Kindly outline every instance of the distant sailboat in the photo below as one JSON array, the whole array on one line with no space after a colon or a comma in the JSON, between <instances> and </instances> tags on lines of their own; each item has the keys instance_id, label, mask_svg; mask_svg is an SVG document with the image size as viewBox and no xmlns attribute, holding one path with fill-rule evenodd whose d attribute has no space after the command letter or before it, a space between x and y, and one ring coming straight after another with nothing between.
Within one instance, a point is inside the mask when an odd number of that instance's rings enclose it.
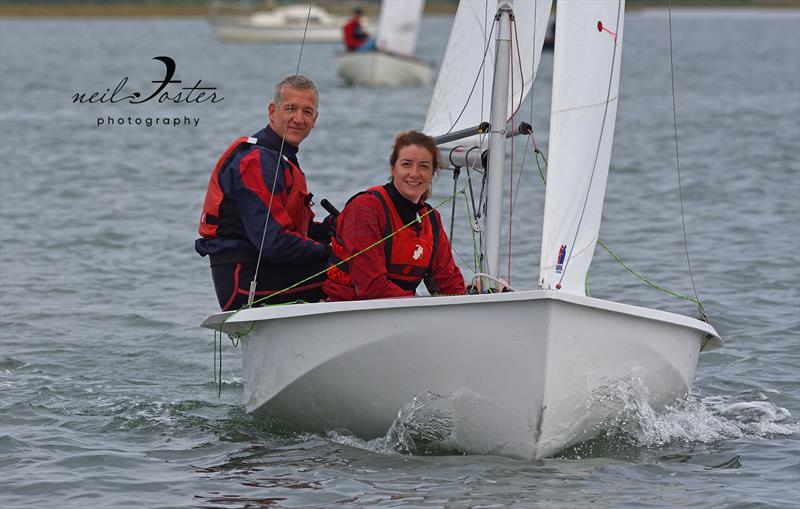
<instances>
[{"instance_id":1,"label":"distant sailboat","mask_svg":"<svg viewBox=\"0 0 800 509\"><path fill-rule=\"evenodd\" d=\"M295 429L321 433L343 427L365 440L384 436L407 404L421 402L448 429L439 439L468 453L541 458L598 435L622 409L608 403L620 386L636 387L646 403L657 411L690 391L700 353L722 345L712 325L694 318L586 296L584 282L597 242L617 109L625 0L596 0L558 4L548 171L538 289L460 296L403 298L262 307L212 315L202 325L242 338L246 411L281 421ZM547 26L551 2L498 0L496 12L481 2L461 1L426 121L426 132L456 136L462 145L447 147L448 161L460 167L489 167L481 256L488 282L501 276L499 258L507 123L532 87ZM488 120L492 126L489 141L466 139L468 129Z\"/></svg>"},{"instance_id":2,"label":"distant sailboat","mask_svg":"<svg viewBox=\"0 0 800 509\"><path fill-rule=\"evenodd\" d=\"M303 41L307 43L335 43L341 41L341 28L344 22L344 17L332 15L317 5L286 5L272 9L234 15L220 15L219 2L214 2L210 21L220 39L224 42L263 43L299 43Z\"/></svg>"},{"instance_id":3,"label":"distant sailboat","mask_svg":"<svg viewBox=\"0 0 800 509\"><path fill-rule=\"evenodd\" d=\"M424 0L382 0L375 43L376 49L343 53L337 56L337 71L346 83L353 85L374 86L395 86L428 84L432 79L433 71L429 63L414 56L424 4Z\"/></svg>"}]
</instances>

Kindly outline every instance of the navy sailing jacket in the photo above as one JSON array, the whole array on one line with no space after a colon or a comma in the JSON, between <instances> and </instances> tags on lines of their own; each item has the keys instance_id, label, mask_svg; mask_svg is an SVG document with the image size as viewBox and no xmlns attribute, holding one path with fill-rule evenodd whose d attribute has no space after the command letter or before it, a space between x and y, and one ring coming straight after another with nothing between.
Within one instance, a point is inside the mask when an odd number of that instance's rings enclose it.
<instances>
[{"instance_id":1,"label":"navy sailing jacket","mask_svg":"<svg viewBox=\"0 0 800 509\"><path fill-rule=\"evenodd\" d=\"M263 258L273 262L305 263L326 259L330 253L328 229L312 219L311 196L306 189L305 178L296 161L297 147L284 143L282 160L277 164L282 139L268 126L253 135L258 144L243 143L241 138L229 148L218 163L210 180L200 224L201 237L195 241L195 249L202 256L211 255L213 264L215 256L220 259L225 253L235 255L225 262L256 261L260 241L264 235Z\"/></svg>"}]
</instances>

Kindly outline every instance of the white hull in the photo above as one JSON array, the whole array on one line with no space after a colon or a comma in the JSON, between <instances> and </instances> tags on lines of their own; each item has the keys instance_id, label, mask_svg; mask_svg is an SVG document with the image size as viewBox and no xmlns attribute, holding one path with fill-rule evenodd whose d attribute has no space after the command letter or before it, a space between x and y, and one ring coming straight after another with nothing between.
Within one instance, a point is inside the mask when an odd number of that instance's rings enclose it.
<instances>
[{"instance_id":1,"label":"white hull","mask_svg":"<svg viewBox=\"0 0 800 509\"><path fill-rule=\"evenodd\" d=\"M408 86L429 84L432 80L433 71L429 63L413 57L401 56L379 51L365 51L344 53L337 56L337 71L347 84L366 86Z\"/></svg>"},{"instance_id":2,"label":"white hull","mask_svg":"<svg viewBox=\"0 0 800 509\"><path fill-rule=\"evenodd\" d=\"M342 43L342 30L339 26L329 27L309 27L306 33L305 27L291 27L287 28L277 27L261 27L243 23L230 22L226 23L219 22L214 25L215 30L220 40L224 42L257 43L298 43L302 42L309 43Z\"/></svg>"},{"instance_id":3,"label":"white hull","mask_svg":"<svg viewBox=\"0 0 800 509\"><path fill-rule=\"evenodd\" d=\"M434 394L447 401L453 426L450 440L467 453L533 458L547 457L570 445L597 436L613 409L594 400L605 388L633 379L647 387L649 404L657 409L690 391L699 352L720 345L715 329L704 322L665 312L550 291L525 291L504 294L323 303L253 309L211 316L203 326L219 328L220 321L229 316L221 330L234 335L250 331L242 340L246 411L279 419L296 429L321 432L344 427L365 440L385 435L403 406L416 397Z\"/></svg>"}]
</instances>

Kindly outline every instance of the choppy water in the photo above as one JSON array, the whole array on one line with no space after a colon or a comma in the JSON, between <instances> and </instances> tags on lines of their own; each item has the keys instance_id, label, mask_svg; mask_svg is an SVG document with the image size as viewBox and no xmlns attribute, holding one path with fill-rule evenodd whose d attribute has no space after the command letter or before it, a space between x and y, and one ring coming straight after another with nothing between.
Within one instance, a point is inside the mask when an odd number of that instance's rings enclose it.
<instances>
[{"instance_id":1,"label":"choppy water","mask_svg":"<svg viewBox=\"0 0 800 509\"><path fill-rule=\"evenodd\" d=\"M426 422L425 401L410 401L384 439L365 443L343 432L326 437L290 435L244 414L238 350L225 346L222 397L216 397L212 369L212 334L197 325L216 307L207 265L191 248L210 167L229 140L262 128L271 84L297 66L296 45L221 45L202 20L0 20L0 296L0 402L1 505L5 507L646 507L787 507L800 505L800 57L799 11L691 11L674 15L676 78L686 219L696 284L716 327L727 341L724 349L701 356L691 400L659 414L642 405L633 387L613 395L626 410L611 433L546 461L528 462L498 457L443 455L446 451L417 448L409 438L447 423ZM601 237L634 268L668 288L689 294L674 165L666 12L636 12L627 17L620 107ZM393 133L422 125L432 87L388 91L341 87L332 62L336 46L307 46L300 65L321 87L321 111L316 130L302 146L301 157L312 191L341 205L354 191L383 180ZM217 87L224 101L216 104L72 104L73 93L112 90L123 76L130 77L129 88L144 88L163 73L159 54L177 61L176 79ZM515 208L513 285L530 287L535 281L542 201L540 184L528 156L520 197ZM692 307L645 287L598 249L589 281L594 295L688 314ZM450 18L425 18L419 55L438 62L446 43ZM95 125L103 117L197 117L197 127ZM533 117L540 145L546 147L548 85L537 83ZM454 235L458 253L469 259L472 242L461 219ZM541 77L551 75L551 56L544 57ZM436 196L445 196L450 185L443 175Z\"/></svg>"}]
</instances>

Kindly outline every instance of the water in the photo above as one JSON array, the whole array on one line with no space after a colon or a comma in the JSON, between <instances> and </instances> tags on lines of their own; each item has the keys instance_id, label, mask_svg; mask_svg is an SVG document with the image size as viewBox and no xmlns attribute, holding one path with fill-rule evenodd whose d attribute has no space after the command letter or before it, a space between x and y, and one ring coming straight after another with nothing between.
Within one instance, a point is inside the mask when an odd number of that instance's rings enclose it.
<instances>
[{"instance_id":1,"label":"water","mask_svg":"<svg viewBox=\"0 0 800 509\"><path fill-rule=\"evenodd\" d=\"M298 46L221 45L201 19L0 20L0 255L2 339L0 355L2 483L0 505L10 507L648 507L787 507L800 505L800 136L800 17L797 11L690 11L674 15L675 71L687 232L696 285L726 348L701 356L691 399L659 414L642 404L634 387L612 395L626 410L609 433L546 461L530 462L490 456L463 456L413 443L414 434L446 432L447 422L431 418L424 401L409 402L385 438L366 443L340 430L328 436L297 436L252 419L243 412L239 351L225 345L222 394L217 398L212 373L212 333L197 326L216 306L207 265L192 249L199 212L212 163L230 140L263 127L272 82L296 69ZM645 10L627 17L620 107L601 236L629 265L669 289L690 295L676 185L666 12ZM332 63L335 46L308 46L300 68L315 79L321 91L321 118L299 154L313 192L340 205L353 193L388 177L387 158L394 133L421 126L432 88L389 90L349 89L340 85ZM126 75L131 90L163 77L162 54L177 62L176 79L217 88L224 100L216 104L72 104L73 93L111 90ZM512 285L526 287L535 283L543 190L528 155L513 227ZM590 276L592 295L689 314L692 306L644 286L599 249ZM451 18L425 18L418 54L436 62L441 59ZM198 126L97 126L97 118L196 116ZM546 148L549 86L537 83L532 113L539 143ZM460 256L471 259L471 239L460 217L453 237ZM433 202L448 194L450 176L442 175ZM542 62L541 77L552 75L551 55ZM525 145L521 140L514 155L518 165Z\"/></svg>"}]
</instances>

